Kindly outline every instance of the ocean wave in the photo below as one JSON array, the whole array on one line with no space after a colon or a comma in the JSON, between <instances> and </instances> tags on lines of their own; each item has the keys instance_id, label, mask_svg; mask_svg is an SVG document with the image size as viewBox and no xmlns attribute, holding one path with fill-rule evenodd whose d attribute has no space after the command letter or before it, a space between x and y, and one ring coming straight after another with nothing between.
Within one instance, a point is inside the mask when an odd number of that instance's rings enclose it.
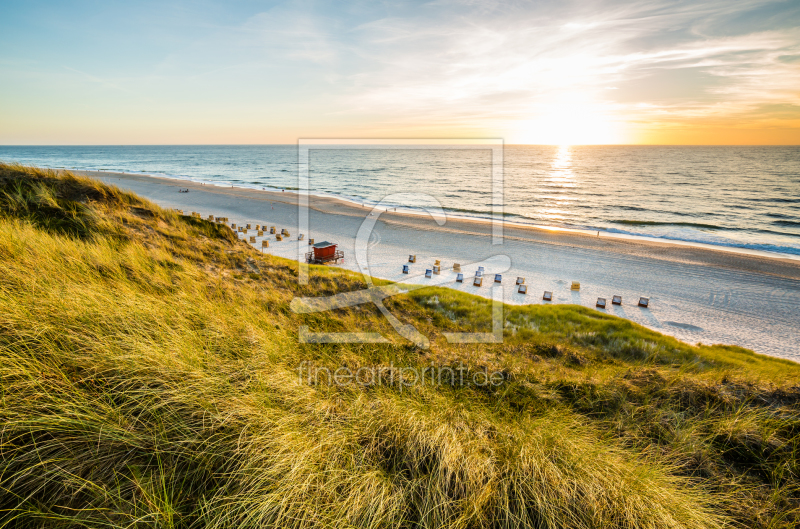
<instances>
[{"instance_id":1,"label":"ocean wave","mask_svg":"<svg viewBox=\"0 0 800 529\"><path fill-rule=\"evenodd\" d=\"M795 255L800 255L800 246L797 247L764 243L740 243L733 241L722 241L695 236L683 237L677 236L673 234L667 235L662 235L629 231L611 228L607 228L605 231L616 234L637 236L646 238L677 241L704 244L715 246L737 248Z\"/></svg>"},{"instance_id":2,"label":"ocean wave","mask_svg":"<svg viewBox=\"0 0 800 529\"><path fill-rule=\"evenodd\" d=\"M670 222L650 221L628 220L615 220L611 222L624 225L641 226L671 226L688 227L705 229L722 230L731 229L725 227L712 224L685 222Z\"/></svg>"},{"instance_id":3,"label":"ocean wave","mask_svg":"<svg viewBox=\"0 0 800 529\"><path fill-rule=\"evenodd\" d=\"M765 202L786 203L796 203L800 204L800 198L780 198L773 197L769 198L744 198L743 200L754 202Z\"/></svg>"},{"instance_id":4,"label":"ocean wave","mask_svg":"<svg viewBox=\"0 0 800 529\"><path fill-rule=\"evenodd\" d=\"M780 220L778 221L773 221L772 224L783 227L800 227L800 221L786 220Z\"/></svg>"},{"instance_id":5,"label":"ocean wave","mask_svg":"<svg viewBox=\"0 0 800 529\"><path fill-rule=\"evenodd\" d=\"M475 215L485 217L489 217L493 214L491 210L478 210L463 208L454 208L447 207L443 208L446 212L462 213L470 215ZM507 217L519 217L519 215L514 213L504 212L500 216Z\"/></svg>"}]
</instances>

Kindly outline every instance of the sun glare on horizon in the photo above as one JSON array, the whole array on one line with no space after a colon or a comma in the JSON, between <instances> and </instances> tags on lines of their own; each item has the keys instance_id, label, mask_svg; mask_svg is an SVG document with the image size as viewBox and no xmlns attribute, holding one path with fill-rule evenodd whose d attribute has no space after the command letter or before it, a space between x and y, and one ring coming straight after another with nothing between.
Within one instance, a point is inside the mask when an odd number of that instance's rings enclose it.
<instances>
[{"instance_id":1,"label":"sun glare on horizon","mask_svg":"<svg viewBox=\"0 0 800 529\"><path fill-rule=\"evenodd\" d=\"M610 116L604 109L591 105L575 105L563 104L551 106L537 116L521 122L510 135L510 143L553 145L617 144L625 142L627 138L623 133L624 124Z\"/></svg>"}]
</instances>

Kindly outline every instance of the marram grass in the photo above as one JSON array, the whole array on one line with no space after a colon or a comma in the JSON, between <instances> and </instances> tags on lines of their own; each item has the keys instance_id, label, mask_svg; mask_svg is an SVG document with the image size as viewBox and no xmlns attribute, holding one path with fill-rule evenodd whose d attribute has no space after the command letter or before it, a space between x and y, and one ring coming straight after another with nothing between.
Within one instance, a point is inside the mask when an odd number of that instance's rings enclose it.
<instances>
[{"instance_id":1,"label":"marram grass","mask_svg":"<svg viewBox=\"0 0 800 529\"><path fill-rule=\"evenodd\" d=\"M488 331L490 308L486 300L444 289L425 289L387 300L390 311L431 338L431 350L420 350L396 335L373 305L298 316L288 308L294 296L318 296L365 288L359 275L333 268L313 267L310 286L296 284L297 263L261 254L240 243L224 227L182 217L96 181L19 166L0 166L0 527L331 528L633 528L794 527L798 522L798 448L800 444L800 366L733 347L687 345L629 322L579 307L506 307L505 343L488 346L449 345L441 331ZM325 367L466 365L470 372L486 369L504 374L498 387L330 385L301 379L296 368L302 364ZM393 338L391 344L298 344L299 325L330 331L371 330Z\"/></svg>"}]
</instances>

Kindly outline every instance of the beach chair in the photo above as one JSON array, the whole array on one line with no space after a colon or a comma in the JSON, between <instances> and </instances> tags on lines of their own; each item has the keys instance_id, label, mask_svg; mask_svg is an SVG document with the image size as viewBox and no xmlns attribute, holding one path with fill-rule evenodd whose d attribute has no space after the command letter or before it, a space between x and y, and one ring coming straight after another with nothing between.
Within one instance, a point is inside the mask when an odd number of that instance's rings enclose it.
<instances>
[{"instance_id":1,"label":"beach chair","mask_svg":"<svg viewBox=\"0 0 800 529\"><path fill-rule=\"evenodd\" d=\"M277 234L276 237L276 241L282 241L283 239L283 237L279 234Z\"/></svg>"},{"instance_id":2,"label":"beach chair","mask_svg":"<svg viewBox=\"0 0 800 529\"><path fill-rule=\"evenodd\" d=\"M262 240L262 248L268 248L269 246L269 241L265 240Z\"/></svg>"},{"instance_id":3,"label":"beach chair","mask_svg":"<svg viewBox=\"0 0 800 529\"><path fill-rule=\"evenodd\" d=\"M638 306L646 308L649 306L649 298L644 297L640 297L638 304Z\"/></svg>"},{"instance_id":4,"label":"beach chair","mask_svg":"<svg viewBox=\"0 0 800 529\"><path fill-rule=\"evenodd\" d=\"M408 263L416 263L416 255L409 255Z\"/></svg>"},{"instance_id":5,"label":"beach chair","mask_svg":"<svg viewBox=\"0 0 800 529\"><path fill-rule=\"evenodd\" d=\"M454 263L453 267L453 271L457 272L461 272L461 265L457 263Z\"/></svg>"},{"instance_id":6,"label":"beach chair","mask_svg":"<svg viewBox=\"0 0 800 529\"><path fill-rule=\"evenodd\" d=\"M481 272L481 276L485 270L486 269L482 266L479 266L477 270Z\"/></svg>"},{"instance_id":7,"label":"beach chair","mask_svg":"<svg viewBox=\"0 0 800 529\"><path fill-rule=\"evenodd\" d=\"M174 210L177 214L182 215L183 215L183 210L177 209Z\"/></svg>"},{"instance_id":8,"label":"beach chair","mask_svg":"<svg viewBox=\"0 0 800 529\"><path fill-rule=\"evenodd\" d=\"M573 281L571 284L571 290L575 291L580 290L580 283L576 281Z\"/></svg>"},{"instance_id":9,"label":"beach chair","mask_svg":"<svg viewBox=\"0 0 800 529\"><path fill-rule=\"evenodd\" d=\"M290 237L290 235L289 231L284 229L283 231L282 229L282 235L285 237Z\"/></svg>"},{"instance_id":10,"label":"beach chair","mask_svg":"<svg viewBox=\"0 0 800 529\"><path fill-rule=\"evenodd\" d=\"M436 259L438 260L435 260L435 265L437 266L441 266L440 260Z\"/></svg>"},{"instance_id":11,"label":"beach chair","mask_svg":"<svg viewBox=\"0 0 800 529\"><path fill-rule=\"evenodd\" d=\"M240 232L240 234L243 230L243 229L240 225L238 228L238 232Z\"/></svg>"},{"instance_id":12,"label":"beach chair","mask_svg":"<svg viewBox=\"0 0 800 529\"><path fill-rule=\"evenodd\" d=\"M604 298L598 298L596 303L596 307L605 309L606 307L606 299Z\"/></svg>"},{"instance_id":13,"label":"beach chair","mask_svg":"<svg viewBox=\"0 0 800 529\"><path fill-rule=\"evenodd\" d=\"M272 234L275 234L276 232L276 227L272 226L271 228L270 226L270 232L268 233Z\"/></svg>"},{"instance_id":14,"label":"beach chair","mask_svg":"<svg viewBox=\"0 0 800 529\"><path fill-rule=\"evenodd\" d=\"M197 212L193 211L192 210L191 215L193 217L197 215Z\"/></svg>"},{"instance_id":15,"label":"beach chair","mask_svg":"<svg viewBox=\"0 0 800 529\"><path fill-rule=\"evenodd\" d=\"M403 264L403 269L402 273L407 274L411 273L410 272L410 268L409 265L405 264L404 266Z\"/></svg>"},{"instance_id":16,"label":"beach chair","mask_svg":"<svg viewBox=\"0 0 800 529\"><path fill-rule=\"evenodd\" d=\"M258 231L259 229L260 231L260 225L258 224L256 224L254 228L254 229Z\"/></svg>"},{"instance_id":17,"label":"beach chair","mask_svg":"<svg viewBox=\"0 0 800 529\"><path fill-rule=\"evenodd\" d=\"M262 237L263 235L263 231L258 231L257 234L258 237Z\"/></svg>"},{"instance_id":18,"label":"beach chair","mask_svg":"<svg viewBox=\"0 0 800 529\"><path fill-rule=\"evenodd\" d=\"M457 275L456 282L461 283L463 283L463 273L458 273Z\"/></svg>"},{"instance_id":19,"label":"beach chair","mask_svg":"<svg viewBox=\"0 0 800 529\"><path fill-rule=\"evenodd\" d=\"M213 221L214 220L214 216L213 215L209 215L207 220L209 221Z\"/></svg>"},{"instance_id":20,"label":"beach chair","mask_svg":"<svg viewBox=\"0 0 800 529\"><path fill-rule=\"evenodd\" d=\"M304 240L304 233L303 235L302 233L298 235L298 240L300 241Z\"/></svg>"},{"instance_id":21,"label":"beach chair","mask_svg":"<svg viewBox=\"0 0 800 529\"><path fill-rule=\"evenodd\" d=\"M519 285L525 284L525 278L521 277L517 277L516 284Z\"/></svg>"},{"instance_id":22,"label":"beach chair","mask_svg":"<svg viewBox=\"0 0 800 529\"><path fill-rule=\"evenodd\" d=\"M518 293L523 294L527 294L527 285L523 284L519 284L518 291Z\"/></svg>"},{"instance_id":23,"label":"beach chair","mask_svg":"<svg viewBox=\"0 0 800 529\"><path fill-rule=\"evenodd\" d=\"M245 236L248 232L248 229L244 229L243 228L242 232Z\"/></svg>"},{"instance_id":24,"label":"beach chair","mask_svg":"<svg viewBox=\"0 0 800 529\"><path fill-rule=\"evenodd\" d=\"M495 280L494 278L495 283L501 283L502 281L502 275L500 274L495 274Z\"/></svg>"},{"instance_id":25,"label":"beach chair","mask_svg":"<svg viewBox=\"0 0 800 529\"><path fill-rule=\"evenodd\" d=\"M440 275L441 271L441 267L438 265L434 265L433 268L433 274L438 275Z\"/></svg>"},{"instance_id":26,"label":"beach chair","mask_svg":"<svg viewBox=\"0 0 800 529\"><path fill-rule=\"evenodd\" d=\"M309 245L313 246L314 244L315 239L311 238L309 240Z\"/></svg>"},{"instance_id":27,"label":"beach chair","mask_svg":"<svg viewBox=\"0 0 800 529\"><path fill-rule=\"evenodd\" d=\"M617 305L621 305L622 303L622 297L618 295L614 295L612 298L612 304Z\"/></svg>"},{"instance_id":28,"label":"beach chair","mask_svg":"<svg viewBox=\"0 0 800 529\"><path fill-rule=\"evenodd\" d=\"M542 299L545 301L552 301L552 292L550 291L545 291Z\"/></svg>"},{"instance_id":29,"label":"beach chair","mask_svg":"<svg viewBox=\"0 0 800 529\"><path fill-rule=\"evenodd\" d=\"M246 224L246 229L251 229L251 224L249 223Z\"/></svg>"},{"instance_id":30,"label":"beach chair","mask_svg":"<svg viewBox=\"0 0 800 529\"><path fill-rule=\"evenodd\" d=\"M251 243L255 243L256 241L256 237L254 236L250 236L249 238L249 242Z\"/></svg>"},{"instance_id":31,"label":"beach chair","mask_svg":"<svg viewBox=\"0 0 800 529\"><path fill-rule=\"evenodd\" d=\"M473 281L473 285L477 287L481 287L482 285L483 276L482 275L480 276L476 276Z\"/></svg>"},{"instance_id":32,"label":"beach chair","mask_svg":"<svg viewBox=\"0 0 800 529\"><path fill-rule=\"evenodd\" d=\"M433 269L426 269L425 276L427 278L432 278Z\"/></svg>"}]
</instances>

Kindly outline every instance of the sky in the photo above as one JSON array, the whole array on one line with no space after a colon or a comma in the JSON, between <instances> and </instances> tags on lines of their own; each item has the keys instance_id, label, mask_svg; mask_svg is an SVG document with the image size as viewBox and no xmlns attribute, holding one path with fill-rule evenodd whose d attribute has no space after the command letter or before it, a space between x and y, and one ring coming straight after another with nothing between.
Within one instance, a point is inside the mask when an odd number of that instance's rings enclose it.
<instances>
[{"instance_id":1,"label":"sky","mask_svg":"<svg viewBox=\"0 0 800 529\"><path fill-rule=\"evenodd\" d=\"M800 144L800 1L581 1L494 2L490 0L411 2L226 1L152 2L3 0L0 12L0 144L252 144L291 143L310 138L497 138L509 144Z\"/></svg>"}]
</instances>

